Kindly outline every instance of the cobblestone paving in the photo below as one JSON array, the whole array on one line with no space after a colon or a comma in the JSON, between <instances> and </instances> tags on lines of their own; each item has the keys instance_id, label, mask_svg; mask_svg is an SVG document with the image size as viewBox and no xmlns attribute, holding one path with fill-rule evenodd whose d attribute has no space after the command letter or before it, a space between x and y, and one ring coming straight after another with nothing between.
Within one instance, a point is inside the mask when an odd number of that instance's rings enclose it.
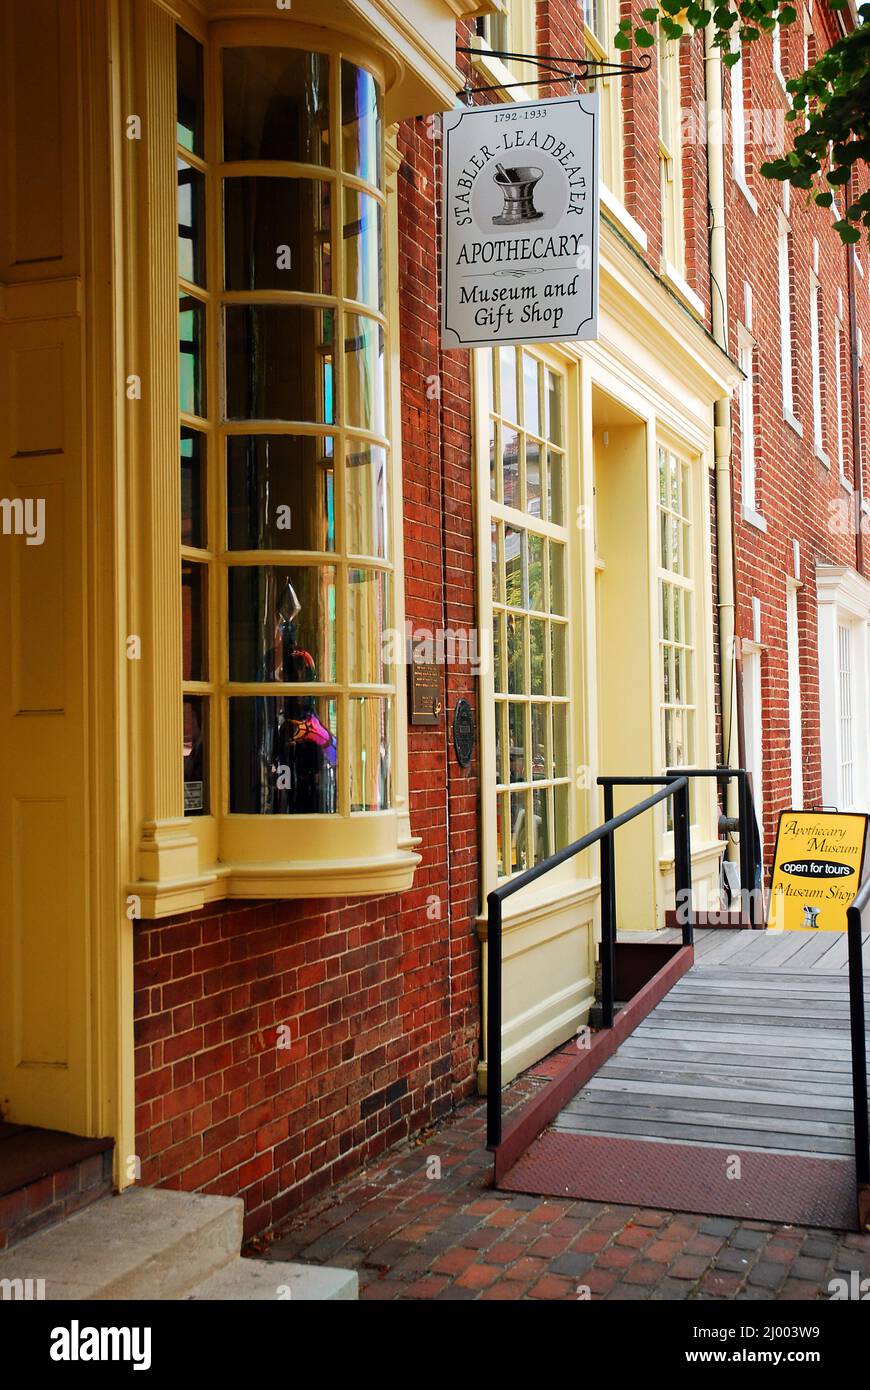
<instances>
[{"instance_id":1,"label":"cobblestone paving","mask_svg":"<svg viewBox=\"0 0 870 1390\"><path fill-rule=\"evenodd\" d=\"M365 1172L347 1180L300 1211L257 1246L271 1258L357 1268L362 1299L546 1299L683 1300L687 1299L798 1300L828 1298L831 1279L870 1276L870 1236L749 1221L495 1192L490 1186L491 1158L484 1148L484 1106L474 1101L422 1137L387 1154Z\"/></svg>"}]
</instances>

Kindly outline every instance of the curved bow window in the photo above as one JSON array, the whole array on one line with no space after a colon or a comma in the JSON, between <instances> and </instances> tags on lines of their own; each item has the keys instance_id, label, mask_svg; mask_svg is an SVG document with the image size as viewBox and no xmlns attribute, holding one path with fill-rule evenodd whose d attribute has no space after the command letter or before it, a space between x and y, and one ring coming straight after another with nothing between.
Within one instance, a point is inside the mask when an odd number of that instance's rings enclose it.
<instances>
[{"instance_id":1,"label":"curved bow window","mask_svg":"<svg viewBox=\"0 0 870 1390\"><path fill-rule=\"evenodd\" d=\"M388 521L387 357L384 279L381 91L374 75L339 54L250 45L214 49L214 82L204 81L202 46L178 30L178 175L185 814L243 816L341 816L390 808L395 676L384 657L384 632L392 623L393 567ZM214 92L218 110L209 111L204 92Z\"/></svg>"}]
</instances>

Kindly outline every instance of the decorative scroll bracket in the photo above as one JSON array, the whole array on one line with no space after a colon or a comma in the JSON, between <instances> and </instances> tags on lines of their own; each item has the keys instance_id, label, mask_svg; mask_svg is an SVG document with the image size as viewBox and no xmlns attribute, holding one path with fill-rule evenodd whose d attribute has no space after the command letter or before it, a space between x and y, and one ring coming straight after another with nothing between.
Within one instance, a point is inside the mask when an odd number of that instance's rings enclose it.
<instances>
[{"instance_id":1,"label":"decorative scroll bracket","mask_svg":"<svg viewBox=\"0 0 870 1390\"><path fill-rule=\"evenodd\" d=\"M605 78L619 78L648 71L652 61L649 53L638 62L632 63L582 58L575 55L549 56L522 54L500 50L463 46L457 46L457 52L462 54L492 57L532 64L544 74L541 78L520 82L471 87L470 77L464 89L458 93L470 106L474 95L508 90L518 87L526 88L556 81L568 81L574 91L579 81L588 82Z\"/></svg>"}]
</instances>

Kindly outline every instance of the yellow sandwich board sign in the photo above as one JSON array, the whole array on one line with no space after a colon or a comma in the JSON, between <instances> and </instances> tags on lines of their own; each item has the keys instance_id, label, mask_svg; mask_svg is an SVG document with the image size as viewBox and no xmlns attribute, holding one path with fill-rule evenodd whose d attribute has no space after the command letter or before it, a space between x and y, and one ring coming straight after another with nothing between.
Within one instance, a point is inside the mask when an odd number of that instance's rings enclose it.
<instances>
[{"instance_id":1,"label":"yellow sandwich board sign","mask_svg":"<svg viewBox=\"0 0 870 1390\"><path fill-rule=\"evenodd\" d=\"M783 811L779 818L767 922L768 929L788 930L845 931L847 926L846 912L863 881L869 817L865 814L822 811Z\"/></svg>"}]
</instances>

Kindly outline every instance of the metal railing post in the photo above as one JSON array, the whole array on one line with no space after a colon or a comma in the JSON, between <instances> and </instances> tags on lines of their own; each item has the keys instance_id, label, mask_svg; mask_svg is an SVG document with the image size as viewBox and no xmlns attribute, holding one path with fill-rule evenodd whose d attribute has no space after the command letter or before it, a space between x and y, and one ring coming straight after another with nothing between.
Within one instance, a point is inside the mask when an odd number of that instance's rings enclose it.
<instances>
[{"instance_id":1,"label":"metal railing post","mask_svg":"<svg viewBox=\"0 0 870 1390\"><path fill-rule=\"evenodd\" d=\"M690 811L688 782L676 790L674 798L675 901L678 923L682 924L682 938L684 946L693 944L691 855L690 842Z\"/></svg>"},{"instance_id":2,"label":"metal railing post","mask_svg":"<svg viewBox=\"0 0 870 1390\"><path fill-rule=\"evenodd\" d=\"M868 1118L868 1090L866 1040L866 1024L863 979L861 908L851 905L847 911L847 922L850 1022L852 1057L852 1078L855 1144L856 1181L859 1187L870 1185L870 1122Z\"/></svg>"},{"instance_id":3,"label":"metal railing post","mask_svg":"<svg viewBox=\"0 0 870 1390\"><path fill-rule=\"evenodd\" d=\"M602 1026L609 1028L613 1026L614 1011L616 911L615 858L615 835L611 832L603 837L600 844L601 902ZM605 823L613 818L613 786L605 783L603 789Z\"/></svg>"},{"instance_id":4,"label":"metal railing post","mask_svg":"<svg viewBox=\"0 0 870 1390\"><path fill-rule=\"evenodd\" d=\"M501 1092L502 1062L502 903L498 896L490 894L488 900L487 957L487 1147L495 1148L501 1143L502 1115Z\"/></svg>"}]
</instances>

